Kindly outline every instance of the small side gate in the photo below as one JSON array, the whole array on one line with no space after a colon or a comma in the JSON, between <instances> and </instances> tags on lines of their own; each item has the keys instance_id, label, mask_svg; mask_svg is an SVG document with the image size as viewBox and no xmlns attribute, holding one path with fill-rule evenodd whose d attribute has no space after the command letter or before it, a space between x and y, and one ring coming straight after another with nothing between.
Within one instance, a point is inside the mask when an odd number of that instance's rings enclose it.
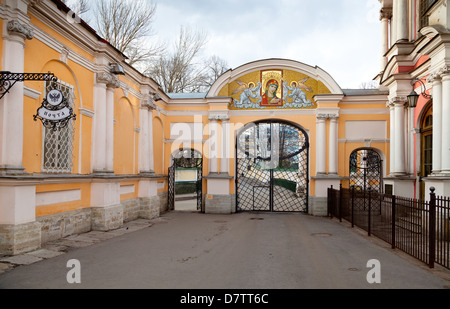
<instances>
[{"instance_id":1,"label":"small side gate","mask_svg":"<svg viewBox=\"0 0 450 309\"><path fill-rule=\"evenodd\" d=\"M191 149L184 149L176 152L172 157L172 163L169 168L168 175L168 206L170 211L175 210L175 194L176 174L176 170L181 168L186 169L196 169L196 180L195 184L197 203L197 210L202 212L203 206L202 178L203 176L203 161L201 153L195 150Z\"/></svg>"},{"instance_id":2,"label":"small side gate","mask_svg":"<svg viewBox=\"0 0 450 309\"><path fill-rule=\"evenodd\" d=\"M353 151L350 157L350 187L360 191L370 191L382 193L382 161L380 155L375 150L368 148L361 148Z\"/></svg>"}]
</instances>

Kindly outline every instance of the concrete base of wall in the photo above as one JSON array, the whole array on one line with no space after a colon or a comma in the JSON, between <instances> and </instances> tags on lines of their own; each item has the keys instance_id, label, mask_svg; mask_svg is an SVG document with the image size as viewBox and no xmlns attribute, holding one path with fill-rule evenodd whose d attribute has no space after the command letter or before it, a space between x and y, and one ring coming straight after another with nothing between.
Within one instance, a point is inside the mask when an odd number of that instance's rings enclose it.
<instances>
[{"instance_id":1,"label":"concrete base of wall","mask_svg":"<svg viewBox=\"0 0 450 309\"><path fill-rule=\"evenodd\" d=\"M73 211L57 214L41 217L37 219L41 226L41 241L43 244L52 241L60 239L71 235L84 233L91 231L91 209L81 209Z\"/></svg>"},{"instance_id":2,"label":"concrete base of wall","mask_svg":"<svg viewBox=\"0 0 450 309\"><path fill-rule=\"evenodd\" d=\"M142 198L140 199L140 203L139 218L150 220L156 218L160 216L161 204L161 200L159 196L154 196L156 197L146 198Z\"/></svg>"},{"instance_id":3,"label":"concrete base of wall","mask_svg":"<svg viewBox=\"0 0 450 309\"><path fill-rule=\"evenodd\" d=\"M160 209L160 213L165 213L169 211L168 206L168 193L166 192L164 193L162 193L158 194Z\"/></svg>"},{"instance_id":4,"label":"concrete base of wall","mask_svg":"<svg viewBox=\"0 0 450 309\"><path fill-rule=\"evenodd\" d=\"M37 222L33 222L25 224L17 225L0 225L0 254L5 255L16 255L39 249L41 246L41 224Z\"/></svg>"},{"instance_id":5,"label":"concrete base of wall","mask_svg":"<svg viewBox=\"0 0 450 309\"><path fill-rule=\"evenodd\" d=\"M315 216L327 216L328 212L327 197L310 197L309 210L309 214Z\"/></svg>"},{"instance_id":6,"label":"concrete base of wall","mask_svg":"<svg viewBox=\"0 0 450 309\"><path fill-rule=\"evenodd\" d=\"M115 206L101 207L96 207L92 208L92 230L97 231L108 231L120 228L124 222L124 209L122 205L113 205Z\"/></svg>"},{"instance_id":7,"label":"concrete base of wall","mask_svg":"<svg viewBox=\"0 0 450 309\"><path fill-rule=\"evenodd\" d=\"M207 195L205 198L205 213L208 214L231 214L236 212L235 201L234 195Z\"/></svg>"}]
</instances>

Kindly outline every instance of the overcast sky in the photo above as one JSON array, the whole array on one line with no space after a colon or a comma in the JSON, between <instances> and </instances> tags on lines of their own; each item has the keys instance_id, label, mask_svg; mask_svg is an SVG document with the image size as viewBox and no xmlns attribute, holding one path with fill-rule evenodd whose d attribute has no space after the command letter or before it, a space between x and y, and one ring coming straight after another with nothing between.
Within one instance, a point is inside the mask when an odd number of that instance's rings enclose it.
<instances>
[{"instance_id":1,"label":"overcast sky","mask_svg":"<svg viewBox=\"0 0 450 309\"><path fill-rule=\"evenodd\" d=\"M379 19L380 4L378 0L279 0L275 1L261 0L153 0L157 5L157 14L154 24L154 30L160 40L170 42L177 37L181 26L204 30L209 38L204 50L204 55L215 55L227 61L229 67L233 69L252 61L271 58L283 58L295 60L313 66L319 66L330 74L342 88L359 88L361 83L370 81L380 72L381 42L381 27Z\"/></svg>"}]
</instances>

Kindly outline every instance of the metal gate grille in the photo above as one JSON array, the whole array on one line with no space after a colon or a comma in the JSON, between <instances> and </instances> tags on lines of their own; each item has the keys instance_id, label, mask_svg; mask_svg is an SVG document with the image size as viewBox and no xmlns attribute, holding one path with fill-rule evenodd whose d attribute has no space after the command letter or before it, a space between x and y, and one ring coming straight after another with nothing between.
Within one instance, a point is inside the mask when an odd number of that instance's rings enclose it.
<instances>
[{"instance_id":1,"label":"metal gate grille","mask_svg":"<svg viewBox=\"0 0 450 309\"><path fill-rule=\"evenodd\" d=\"M177 168L192 168L197 170L196 175L197 178L195 186L196 190L197 206L197 210L201 211L203 208L203 193L202 186L203 168L203 164L202 155L198 151L191 149L185 149L179 151L172 156L173 161L171 166L169 168L169 196L168 198L169 210L175 210L175 175Z\"/></svg>"},{"instance_id":2,"label":"metal gate grille","mask_svg":"<svg viewBox=\"0 0 450 309\"><path fill-rule=\"evenodd\" d=\"M237 163L236 170L237 211L290 212L308 212L309 174L309 142L305 132L293 125L279 122L266 121L247 126L237 137L236 152Z\"/></svg>"},{"instance_id":3,"label":"metal gate grille","mask_svg":"<svg viewBox=\"0 0 450 309\"><path fill-rule=\"evenodd\" d=\"M168 176L168 209L169 211L173 211L175 208L175 164L171 164L173 165L169 167Z\"/></svg>"},{"instance_id":4,"label":"metal gate grille","mask_svg":"<svg viewBox=\"0 0 450 309\"><path fill-rule=\"evenodd\" d=\"M381 193L382 183L382 161L380 156L375 150L363 148L356 150L351 154L350 159L350 187L358 191L373 191Z\"/></svg>"}]
</instances>

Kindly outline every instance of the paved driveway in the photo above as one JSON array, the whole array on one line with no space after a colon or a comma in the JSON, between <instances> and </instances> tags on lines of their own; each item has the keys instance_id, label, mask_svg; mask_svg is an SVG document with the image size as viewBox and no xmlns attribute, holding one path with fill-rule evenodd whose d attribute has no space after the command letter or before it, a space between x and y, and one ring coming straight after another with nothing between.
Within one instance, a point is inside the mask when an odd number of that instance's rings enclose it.
<instances>
[{"instance_id":1,"label":"paved driveway","mask_svg":"<svg viewBox=\"0 0 450 309\"><path fill-rule=\"evenodd\" d=\"M393 251L381 241L366 236L361 232L334 220L298 214L255 214L245 213L230 215L209 215L186 212L171 212L151 222L140 220L138 229L128 224L129 229L107 233L92 232L51 244L45 251L49 257L29 265L19 266L0 275L0 288L39 288L62 289L86 288L125 289L343 289L442 289L450 287L449 271L441 269L429 270L425 265L397 251ZM81 284L68 284L67 275L71 268L67 268L67 262L73 259L79 260ZM375 259L380 262L380 284L368 284L367 273L373 269L367 267L368 261Z\"/></svg>"}]
</instances>

